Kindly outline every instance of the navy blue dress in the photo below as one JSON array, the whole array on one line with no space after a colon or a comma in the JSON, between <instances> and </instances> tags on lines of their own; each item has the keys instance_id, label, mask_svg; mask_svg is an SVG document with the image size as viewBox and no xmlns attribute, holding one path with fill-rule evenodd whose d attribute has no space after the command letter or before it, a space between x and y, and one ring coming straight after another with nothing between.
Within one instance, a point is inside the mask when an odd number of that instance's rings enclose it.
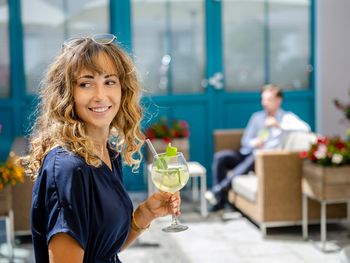
<instances>
[{"instance_id":1,"label":"navy blue dress","mask_svg":"<svg viewBox=\"0 0 350 263\"><path fill-rule=\"evenodd\" d=\"M115 159L116 153L109 149L112 165L112 170L105 164L97 168L89 165L80 157L60 147L56 147L49 152L45 158L34 186L33 193L31 215L31 226L36 263L49 262L48 253L48 243L53 236L58 233L67 233L76 240L85 251L83 262L120 262L117 255L128 234L133 208L132 203L123 184L120 155Z\"/></svg>"}]
</instances>

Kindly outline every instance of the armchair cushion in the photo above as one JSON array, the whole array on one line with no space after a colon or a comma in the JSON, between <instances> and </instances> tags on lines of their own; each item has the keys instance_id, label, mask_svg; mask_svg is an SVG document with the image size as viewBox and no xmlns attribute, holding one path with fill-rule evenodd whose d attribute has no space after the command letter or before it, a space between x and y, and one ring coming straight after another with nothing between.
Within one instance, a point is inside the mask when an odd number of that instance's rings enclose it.
<instances>
[{"instance_id":1,"label":"armchair cushion","mask_svg":"<svg viewBox=\"0 0 350 263\"><path fill-rule=\"evenodd\" d=\"M232 182L232 187L235 193L239 194L240 195L248 200L252 202L256 202L257 190L257 178L255 174L247 174L249 175L244 175L235 177Z\"/></svg>"}]
</instances>

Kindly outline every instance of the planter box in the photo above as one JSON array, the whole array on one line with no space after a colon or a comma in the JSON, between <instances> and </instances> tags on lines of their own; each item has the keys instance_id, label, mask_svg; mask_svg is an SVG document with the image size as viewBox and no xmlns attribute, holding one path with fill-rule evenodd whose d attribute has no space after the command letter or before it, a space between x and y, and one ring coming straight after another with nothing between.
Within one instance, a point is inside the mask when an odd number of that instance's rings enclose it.
<instances>
[{"instance_id":1,"label":"planter box","mask_svg":"<svg viewBox=\"0 0 350 263\"><path fill-rule=\"evenodd\" d=\"M182 152L186 160L189 161L189 142L188 138L178 138L176 139L172 139L170 142L172 146L177 147L179 152ZM164 153L166 149L167 143L163 142L165 141L161 139L153 139L151 141L157 153ZM147 148L147 161L148 163L152 162L152 155L148 147Z\"/></svg>"},{"instance_id":2,"label":"planter box","mask_svg":"<svg viewBox=\"0 0 350 263\"><path fill-rule=\"evenodd\" d=\"M12 198L11 193L12 195L12 189L11 185L9 185L4 188L4 189L0 191L0 215L7 215L10 209L12 209Z\"/></svg>"},{"instance_id":3,"label":"planter box","mask_svg":"<svg viewBox=\"0 0 350 263\"><path fill-rule=\"evenodd\" d=\"M319 165L311 163L304 163L303 168L303 176L302 183L303 193L305 193L309 196L321 200L335 200L350 199L350 165L348 165L337 167L326 167Z\"/></svg>"},{"instance_id":4,"label":"planter box","mask_svg":"<svg viewBox=\"0 0 350 263\"><path fill-rule=\"evenodd\" d=\"M30 212L32 201L32 189L34 185L33 180L29 176L25 176L24 182L16 185L12 187L12 204L14 215L14 227L16 232L22 231L20 233L26 234L30 234Z\"/></svg>"}]
</instances>

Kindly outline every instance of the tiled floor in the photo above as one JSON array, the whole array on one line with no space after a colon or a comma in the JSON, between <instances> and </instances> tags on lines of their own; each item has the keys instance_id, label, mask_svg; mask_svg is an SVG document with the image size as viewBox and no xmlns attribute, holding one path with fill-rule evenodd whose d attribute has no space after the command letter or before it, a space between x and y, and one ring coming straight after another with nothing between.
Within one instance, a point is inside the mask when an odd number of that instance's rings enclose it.
<instances>
[{"instance_id":1,"label":"tiled floor","mask_svg":"<svg viewBox=\"0 0 350 263\"><path fill-rule=\"evenodd\" d=\"M207 219L202 219L198 212L193 211L192 202L184 200L182 208L183 215L181 216L182 222L191 227L187 231L180 233L163 233L161 228L170 223L171 217L159 219L153 223L150 229L142 235L134 245L119 255L123 262L141 263L178 263L235 262L239 263L270 262L294 262L340 262L340 252L324 253L317 249L315 243L310 241L306 242L302 240L300 227L292 227L269 230L267 238L263 238L258 228L247 219L236 213L224 214L232 219L223 220L221 213L211 214ZM328 225L328 236L330 240L336 240L342 246L350 245L349 230L347 223ZM15 254L15 262L24 262L29 263L34 262L30 242L16 247ZM310 232L313 238L319 238L319 226L315 225L310 227ZM144 195L137 194L132 196L136 203L143 199ZM4 244L0 249L1 254L6 254L6 248ZM0 257L0 263L9 261Z\"/></svg>"}]
</instances>

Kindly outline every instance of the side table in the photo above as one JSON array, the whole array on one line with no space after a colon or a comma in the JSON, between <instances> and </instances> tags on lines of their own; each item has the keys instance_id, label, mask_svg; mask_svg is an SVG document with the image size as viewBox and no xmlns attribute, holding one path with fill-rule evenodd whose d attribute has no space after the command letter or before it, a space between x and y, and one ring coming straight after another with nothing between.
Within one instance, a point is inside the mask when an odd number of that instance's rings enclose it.
<instances>
[{"instance_id":1,"label":"side table","mask_svg":"<svg viewBox=\"0 0 350 263\"><path fill-rule=\"evenodd\" d=\"M187 162L189 169L189 174L190 178L192 181L192 196L193 200L198 200L198 195L200 199L200 212L202 217L207 217L208 213L207 208L207 204L204 195L206 191L206 168L199 163L200 162L190 161L192 162ZM147 173L148 195L151 195L156 190L151 178L151 174L152 164L148 164L147 167ZM198 187L198 178L200 178L200 192L199 194Z\"/></svg>"},{"instance_id":2,"label":"side table","mask_svg":"<svg viewBox=\"0 0 350 263\"><path fill-rule=\"evenodd\" d=\"M320 232L321 230L321 250L326 252L326 231L327 209L327 204L347 203L347 215L349 220L350 188L350 166L336 167L324 167L316 164L308 163L304 163L303 167L302 188L302 223L303 237L306 241L308 237L308 198L318 201L321 205Z\"/></svg>"},{"instance_id":3,"label":"side table","mask_svg":"<svg viewBox=\"0 0 350 263\"><path fill-rule=\"evenodd\" d=\"M349 199L327 200L322 200L314 198L311 198L312 199L317 201L320 202L321 206L320 230L321 236L320 235L321 242L321 250L325 252L327 252L326 247L326 240L327 212L327 205L329 204L348 203L348 216L349 214ZM303 193L302 204L302 223L303 239L306 240L308 239L308 198L310 198L307 194Z\"/></svg>"}]
</instances>

